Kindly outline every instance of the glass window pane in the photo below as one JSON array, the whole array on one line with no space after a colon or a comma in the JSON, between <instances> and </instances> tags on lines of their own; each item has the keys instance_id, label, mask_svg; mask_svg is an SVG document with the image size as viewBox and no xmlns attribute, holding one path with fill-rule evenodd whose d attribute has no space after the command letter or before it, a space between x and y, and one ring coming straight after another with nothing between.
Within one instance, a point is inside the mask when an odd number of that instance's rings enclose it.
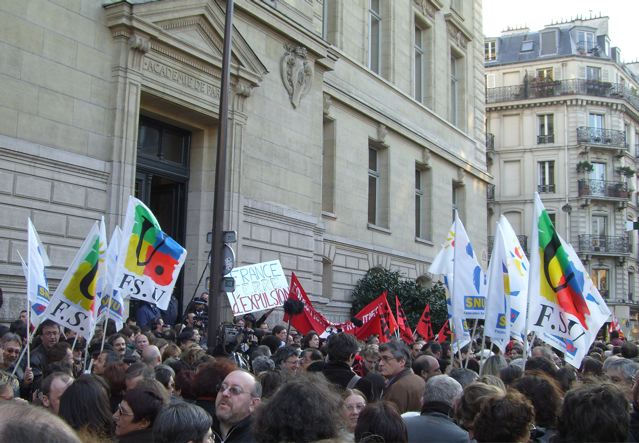
<instances>
[{"instance_id":1,"label":"glass window pane","mask_svg":"<svg viewBox=\"0 0 639 443\"><path fill-rule=\"evenodd\" d=\"M169 131L165 131L162 141L162 154L164 159L173 162L183 164L184 141L184 137L182 135Z\"/></svg>"},{"instance_id":2,"label":"glass window pane","mask_svg":"<svg viewBox=\"0 0 639 443\"><path fill-rule=\"evenodd\" d=\"M368 186L368 222L376 225L377 191L377 178L373 176L369 175Z\"/></svg>"},{"instance_id":3,"label":"glass window pane","mask_svg":"<svg viewBox=\"0 0 639 443\"><path fill-rule=\"evenodd\" d=\"M375 149L369 148L369 167L368 165L369 170L373 171L377 171L377 152Z\"/></svg>"},{"instance_id":4,"label":"glass window pane","mask_svg":"<svg viewBox=\"0 0 639 443\"><path fill-rule=\"evenodd\" d=\"M151 155L158 155L159 151L160 141L160 131L156 128L144 125L141 124L139 128L138 141L138 150L144 153Z\"/></svg>"}]
</instances>

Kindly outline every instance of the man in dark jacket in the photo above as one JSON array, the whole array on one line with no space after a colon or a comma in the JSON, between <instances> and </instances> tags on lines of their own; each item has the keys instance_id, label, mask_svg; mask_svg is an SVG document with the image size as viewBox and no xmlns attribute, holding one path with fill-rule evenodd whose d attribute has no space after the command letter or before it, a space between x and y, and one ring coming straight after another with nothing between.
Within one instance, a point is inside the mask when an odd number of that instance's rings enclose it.
<instances>
[{"instance_id":1,"label":"man in dark jacket","mask_svg":"<svg viewBox=\"0 0 639 443\"><path fill-rule=\"evenodd\" d=\"M328 360L324 365L322 372L327 379L341 389L352 388L360 390L367 398L369 402L376 401L373 397L372 386L370 381L357 375L351 367L359 348L357 341L353 335L341 332L330 336L327 343Z\"/></svg>"},{"instance_id":2,"label":"man in dark jacket","mask_svg":"<svg viewBox=\"0 0 639 443\"><path fill-rule=\"evenodd\" d=\"M449 442L454 443L465 443L469 441L467 432L454 423L450 416L455 401L462 393L463 389L458 382L446 375L436 375L428 379L423 395L423 404L420 416L404 418L407 430L409 443Z\"/></svg>"},{"instance_id":3,"label":"man in dark jacket","mask_svg":"<svg viewBox=\"0 0 639 443\"><path fill-rule=\"evenodd\" d=\"M251 423L252 415L259 404L261 399L261 385L250 372L242 370L235 370L228 374L220 386L215 402L216 406L212 429L216 436L215 441L222 441L226 443L242 443L254 441L251 432Z\"/></svg>"}]
</instances>

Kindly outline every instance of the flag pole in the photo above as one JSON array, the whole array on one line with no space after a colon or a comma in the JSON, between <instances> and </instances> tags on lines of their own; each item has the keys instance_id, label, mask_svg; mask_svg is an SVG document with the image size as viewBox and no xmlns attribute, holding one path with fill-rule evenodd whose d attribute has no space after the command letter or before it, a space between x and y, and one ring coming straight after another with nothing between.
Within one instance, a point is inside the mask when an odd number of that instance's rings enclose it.
<instances>
[{"instance_id":1,"label":"flag pole","mask_svg":"<svg viewBox=\"0 0 639 443\"><path fill-rule=\"evenodd\" d=\"M486 338L485 331L485 327L484 325L484 330L482 336L482 341L480 349L480 373L481 375L484 359L485 339Z\"/></svg>"},{"instance_id":2,"label":"flag pole","mask_svg":"<svg viewBox=\"0 0 639 443\"><path fill-rule=\"evenodd\" d=\"M112 297L113 290L111 290L109 296L108 304L107 306L103 329L103 334L100 351L101 353L104 349L108 320L110 316Z\"/></svg>"},{"instance_id":3,"label":"flag pole","mask_svg":"<svg viewBox=\"0 0 639 443\"><path fill-rule=\"evenodd\" d=\"M15 375L16 371L20 364L24 356L26 351L27 351L27 347L25 345L22 350L19 358L16 363L12 372L12 376Z\"/></svg>"},{"instance_id":4,"label":"flag pole","mask_svg":"<svg viewBox=\"0 0 639 443\"><path fill-rule=\"evenodd\" d=\"M474 323L471 333L471 341L469 345L469 351L472 352L474 341L474 334L475 334L478 322L478 319L476 319L475 318ZM465 368L467 368L469 359L468 357L465 363Z\"/></svg>"}]
</instances>

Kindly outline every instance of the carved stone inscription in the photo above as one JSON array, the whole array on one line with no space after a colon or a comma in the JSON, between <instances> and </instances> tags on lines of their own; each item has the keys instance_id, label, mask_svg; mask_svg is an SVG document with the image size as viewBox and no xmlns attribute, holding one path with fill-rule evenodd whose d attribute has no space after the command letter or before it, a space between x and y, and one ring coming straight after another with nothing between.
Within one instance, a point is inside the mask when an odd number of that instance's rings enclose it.
<instances>
[{"instance_id":1,"label":"carved stone inscription","mask_svg":"<svg viewBox=\"0 0 639 443\"><path fill-rule=\"evenodd\" d=\"M143 62L143 70L153 74L154 75L171 81L179 85L190 89L197 92L214 98L219 99L220 95L220 88L196 78L179 70L154 60L145 59Z\"/></svg>"}]
</instances>

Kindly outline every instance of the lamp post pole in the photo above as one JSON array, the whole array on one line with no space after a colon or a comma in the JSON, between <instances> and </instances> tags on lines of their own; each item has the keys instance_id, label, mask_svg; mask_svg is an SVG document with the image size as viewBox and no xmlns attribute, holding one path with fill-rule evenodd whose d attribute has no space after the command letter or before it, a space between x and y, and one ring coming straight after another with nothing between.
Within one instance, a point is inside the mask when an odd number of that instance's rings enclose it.
<instances>
[{"instance_id":1,"label":"lamp post pole","mask_svg":"<svg viewBox=\"0 0 639 443\"><path fill-rule=\"evenodd\" d=\"M226 7L223 54L221 87L219 109L219 128L217 136L217 149L215 175L213 215L212 222L212 248L210 272L210 281L209 292L211 296L209 302L209 317L207 341L209 350L215 347L217 338L217 329L222 317L221 309L224 295L222 289L223 238L225 203L226 163L230 77L230 66L232 39L233 0L226 0Z\"/></svg>"}]
</instances>

